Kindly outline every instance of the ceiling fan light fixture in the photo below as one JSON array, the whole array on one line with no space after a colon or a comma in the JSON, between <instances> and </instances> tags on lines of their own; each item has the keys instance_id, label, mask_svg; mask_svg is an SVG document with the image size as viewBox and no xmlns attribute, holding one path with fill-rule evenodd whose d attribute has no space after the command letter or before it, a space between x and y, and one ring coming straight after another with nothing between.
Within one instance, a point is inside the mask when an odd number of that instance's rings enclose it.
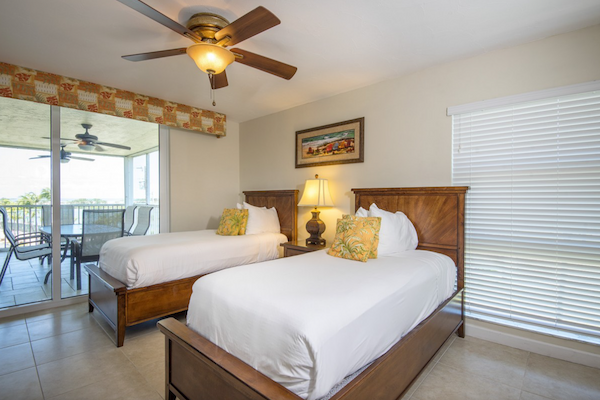
<instances>
[{"instance_id":1,"label":"ceiling fan light fixture","mask_svg":"<svg viewBox=\"0 0 600 400\"><path fill-rule=\"evenodd\" d=\"M186 52L195 62L199 69L208 74L220 74L236 59L232 52L220 46L210 43L202 43L197 43L187 48Z\"/></svg>"},{"instance_id":2,"label":"ceiling fan light fixture","mask_svg":"<svg viewBox=\"0 0 600 400\"><path fill-rule=\"evenodd\" d=\"M61 156L60 163L64 164L69 163L70 159L68 158L62 158Z\"/></svg>"},{"instance_id":3,"label":"ceiling fan light fixture","mask_svg":"<svg viewBox=\"0 0 600 400\"><path fill-rule=\"evenodd\" d=\"M95 146L92 144L86 143L82 143L84 144L78 144L78 147L82 150L88 151L92 151L93 150Z\"/></svg>"}]
</instances>

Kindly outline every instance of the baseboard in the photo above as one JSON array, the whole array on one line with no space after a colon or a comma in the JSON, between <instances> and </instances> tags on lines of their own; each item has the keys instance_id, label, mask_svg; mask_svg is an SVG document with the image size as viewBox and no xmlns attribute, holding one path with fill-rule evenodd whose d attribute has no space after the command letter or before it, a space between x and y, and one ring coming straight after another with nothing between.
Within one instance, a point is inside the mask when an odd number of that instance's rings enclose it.
<instances>
[{"instance_id":1,"label":"baseboard","mask_svg":"<svg viewBox=\"0 0 600 400\"><path fill-rule=\"evenodd\" d=\"M466 335L473 337L543 355L592 367L596 368L600 368L600 346L563 339L535 333L472 319L466 317L465 321Z\"/></svg>"},{"instance_id":2,"label":"baseboard","mask_svg":"<svg viewBox=\"0 0 600 400\"><path fill-rule=\"evenodd\" d=\"M6 309L0 310L0 318L1 318L41 311L85 302L89 301L87 295L80 295L72 297L53 301L49 300L41 301L37 303L15 306L7 307Z\"/></svg>"}]
</instances>

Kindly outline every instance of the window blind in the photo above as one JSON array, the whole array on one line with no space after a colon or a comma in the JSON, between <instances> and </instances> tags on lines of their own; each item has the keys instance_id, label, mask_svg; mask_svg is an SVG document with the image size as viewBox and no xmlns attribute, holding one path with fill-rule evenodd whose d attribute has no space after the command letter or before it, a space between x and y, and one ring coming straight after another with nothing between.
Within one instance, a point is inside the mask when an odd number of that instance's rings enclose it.
<instances>
[{"instance_id":1,"label":"window blind","mask_svg":"<svg viewBox=\"0 0 600 400\"><path fill-rule=\"evenodd\" d=\"M494 107L453 115L453 185L470 186L466 201L465 253L466 313L470 317L572 339L600 344L600 91L596 90Z\"/></svg>"}]
</instances>

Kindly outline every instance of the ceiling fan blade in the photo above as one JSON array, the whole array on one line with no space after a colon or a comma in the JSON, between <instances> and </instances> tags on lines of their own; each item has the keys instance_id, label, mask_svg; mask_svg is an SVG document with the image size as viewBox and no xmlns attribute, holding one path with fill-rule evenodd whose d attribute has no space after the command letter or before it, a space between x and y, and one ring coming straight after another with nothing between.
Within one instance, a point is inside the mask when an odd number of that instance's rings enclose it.
<instances>
[{"instance_id":1,"label":"ceiling fan blade","mask_svg":"<svg viewBox=\"0 0 600 400\"><path fill-rule=\"evenodd\" d=\"M209 79L211 84L211 88L213 89L217 89L222 88L228 86L228 82L226 74L226 71L223 71L222 73L214 75L209 75Z\"/></svg>"},{"instance_id":2,"label":"ceiling fan blade","mask_svg":"<svg viewBox=\"0 0 600 400\"><path fill-rule=\"evenodd\" d=\"M236 55L235 61L266 72L288 80L292 78L297 71L297 67L292 66L266 57L260 55L236 48L231 50L234 54L243 56L238 58Z\"/></svg>"},{"instance_id":3,"label":"ceiling fan blade","mask_svg":"<svg viewBox=\"0 0 600 400\"><path fill-rule=\"evenodd\" d=\"M179 34L192 40L195 42L201 42L202 38L194 32L179 24L145 3L139 0L116 0L146 16Z\"/></svg>"},{"instance_id":4,"label":"ceiling fan blade","mask_svg":"<svg viewBox=\"0 0 600 400\"><path fill-rule=\"evenodd\" d=\"M260 6L246 14L220 30L215 34L215 38L218 42L228 36L232 39L225 44L228 46L234 45L255 35L273 27L281 23L279 19L267 9L261 6Z\"/></svg>"},{"instance_id":5,"label":"ceiling fan blade","mask_svg":"<svg viewBox=\"0 0 600 400\"><path fill-rule=\"evenodd\" d=\"M28 159L36 159L45 158L49 158L52 156L48 155L39 155L41 156L32 157Z\"/></svg>"},{"instance_id":6,"label":"ceiling fan blade","mask_svg":"<svg viewBox=\"0 0 600 400\"><path fill-rule=\"evenodd\" d=\"M167 50L142 53L122 56L123 59L130 61L134 61L134 62L154 59L173 56L184 54L186 54L186 48L179 48Z\"/></svg>"},{"instance_id":7,"label":"ceiling fan blade","mask_svg":"<svg viewBox=\"0 0 600 400\"><path fill-rule=\"evenodd\" d=\"M96 142L95 144L97 145L101 145L111 147L127 150L131 150L131 147L126 146L122 145L109 143L101 142Z\"/></svg>"},{"instance_id":8,"label":"ceiling fan blade","mask_svg":"<svg viewBox=\"0 0 600 400\"><path fill-rule=\"evenodd\" d=\"M96 160L88 158L73 156L69 156L68 158L70 159L86 161L94 161Z\"/></svg>"}]
</instances>

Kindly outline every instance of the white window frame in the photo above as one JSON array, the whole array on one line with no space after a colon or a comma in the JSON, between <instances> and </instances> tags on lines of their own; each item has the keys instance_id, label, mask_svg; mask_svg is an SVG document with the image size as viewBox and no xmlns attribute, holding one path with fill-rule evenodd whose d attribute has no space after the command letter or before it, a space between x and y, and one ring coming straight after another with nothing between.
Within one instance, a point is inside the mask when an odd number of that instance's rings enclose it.
<instances>
[{"instance_id":1,"label":"white window frame","mask_svg":"<svg viewBox=\"0 0 600 400\"><path fill-rule=\"evenodd\" d=\"M448 115L453 116L453 184L471 186L467 196L465 261L466 275L466 313L468 317L550 335L600 345L600 239L596 239L600 230L600 81L585 83L463 105L448 108ZM593 92L589 100L574 101L577 95ZM556 173L548 169L553 164L552 157L556 158ZM556 234L555 245L551 244L550 234ZM555 200L551 199L551 190L556 190ZM547 211L539 211L544 203Z\"/></svg>"}]
</instances>

